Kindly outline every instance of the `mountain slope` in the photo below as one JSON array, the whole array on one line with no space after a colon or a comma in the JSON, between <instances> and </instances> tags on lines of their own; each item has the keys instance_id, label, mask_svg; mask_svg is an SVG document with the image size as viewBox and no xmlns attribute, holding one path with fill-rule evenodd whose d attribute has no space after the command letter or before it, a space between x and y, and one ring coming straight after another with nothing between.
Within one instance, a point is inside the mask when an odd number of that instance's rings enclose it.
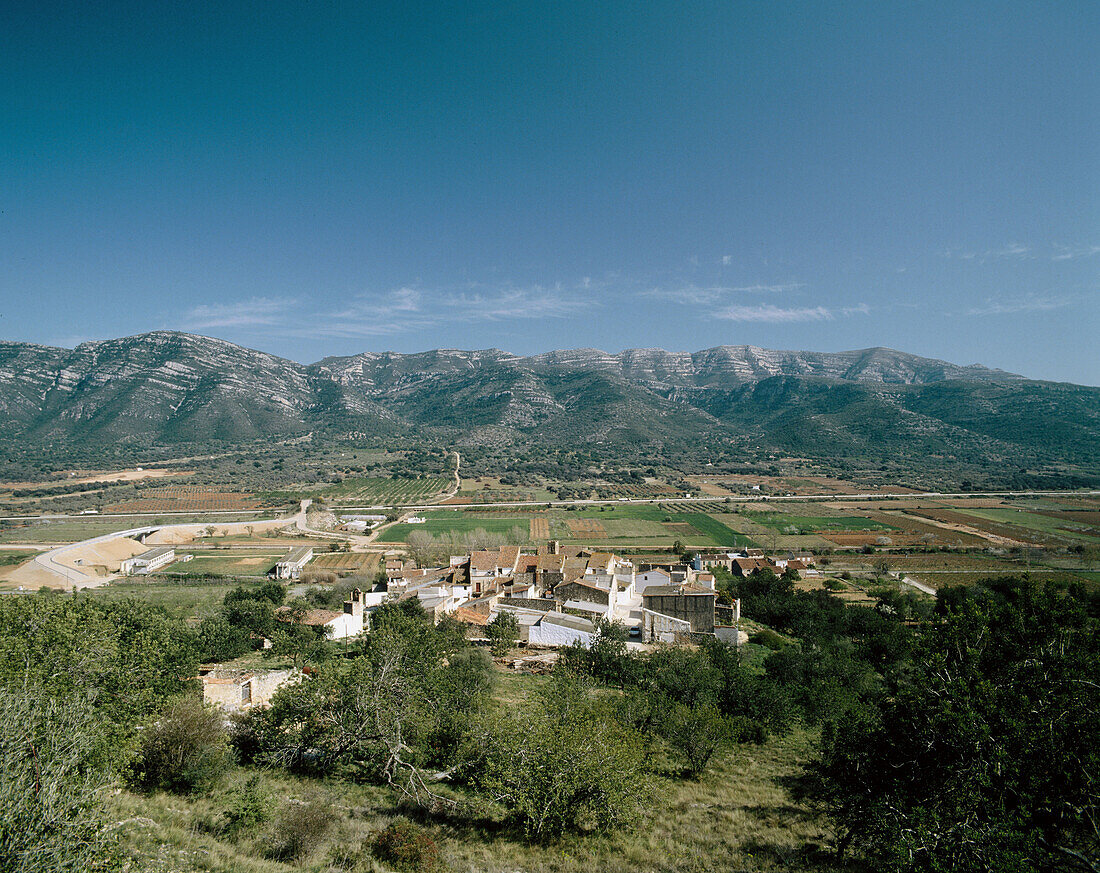
<instances>
[{"instance_id":1,"label":"mountain slope","mask_svg":"<svg viewBox=\"0 0 1100 873\"><path fill-rule=\"evenodd\" d=\"M559 447L605 443L626 447L660 444L694 452L709 441L751 439L753 444L814 457L950 458L991 465L1068 461L1100 469L1100 389L1034 380L978 366L965 367L882 348L836 353L773 351L750 346L723 346L690 354L639 348L614 354L582 348L521 358L501 351L438 350L416 354L374 353L328 358L309 366L214 339L161 330L140 336L83 344L72 350L0 342L0 437L68 444L138 445L209 442L234 443L310 432L353 432L374 436L407 434L452 442L515 441Z\"/></svg>"}]
</instances>

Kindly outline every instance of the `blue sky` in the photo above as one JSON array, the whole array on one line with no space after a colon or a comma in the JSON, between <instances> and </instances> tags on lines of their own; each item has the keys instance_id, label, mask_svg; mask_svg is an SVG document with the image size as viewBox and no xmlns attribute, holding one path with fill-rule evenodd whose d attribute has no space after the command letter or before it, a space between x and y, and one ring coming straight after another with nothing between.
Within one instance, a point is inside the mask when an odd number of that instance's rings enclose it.
<instances>
[{"instance_id":1,"label":"blue sky","mask_svg":"<svg viewBox=\"0 0 1100 873\"><path fill-rule=\"evenodd\" d=\"M566 347L701 349L725 343L824 350L887 346L965 364L979 362L1041 378L1100 385L1100 5L1093 2L689 2L343 3L339 2L29 3L0 2L0 338L62 345L171 327L216 336L304 361L365 350L498 347L521 354Z\"/></svg>"}]
</instances>

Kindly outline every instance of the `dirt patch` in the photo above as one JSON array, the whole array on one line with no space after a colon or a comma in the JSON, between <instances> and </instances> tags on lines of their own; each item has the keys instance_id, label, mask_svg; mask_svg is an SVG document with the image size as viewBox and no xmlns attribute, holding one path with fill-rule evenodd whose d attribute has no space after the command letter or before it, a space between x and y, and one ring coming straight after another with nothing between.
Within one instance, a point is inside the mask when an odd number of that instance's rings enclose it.
<instances>
[{"instance_id":1,"label":"dirt patch","mask_svg":"<svg viewBox=\"0 0 1100 873\"><path fill-rule=\"evenodd\" d=\"M550 539L550 532L548 519L544 518L531 518L529 524L530 531L529 535L532 540Z\"/></svg>"},{"instance_id":2,"label":"dirt patch","mask_svg":"<svg viewBox=\"0 0 1100 873\"><path fill-rule=\"evenodd\" d=\"M369 567L376 567L378 563L378 556L371 553L330 553L316 556L310 564L310 568L341 571L352 571L359 570Z\"/></svg>"},{"instance_id":3,"label":"dirt patch","mask_svg":"<svg viewBox=\"0 0 1100 873\"><path fill-rule=\"evenodd\" d=\"M699 533L693 526L687 523L667 522L662 522L662 527L669 531L669 532L678 536L688 536L695 535Z\"/></svg>"},{"instance_id":4,"label":"dirt patch","mask_svg":"<svg viewBox=\"0 0 1100 873\"><path fill-rule=\"evenodd\" d=\"M606 530L600 521L593 519L582 518L580 519L567 519L566 523L574 536L581 538L605 538L607 534Z\"/></svg>"}]
</instances>

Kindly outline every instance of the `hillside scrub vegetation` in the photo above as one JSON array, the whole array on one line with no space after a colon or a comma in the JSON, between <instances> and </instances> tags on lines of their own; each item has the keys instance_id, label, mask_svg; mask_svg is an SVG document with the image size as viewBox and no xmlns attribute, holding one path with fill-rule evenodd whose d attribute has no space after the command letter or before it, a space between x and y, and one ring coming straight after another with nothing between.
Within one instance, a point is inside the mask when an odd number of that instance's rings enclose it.
<instances>
[{"instance_id":1,"label":"hillside scrub vegetation","mask_svg":"<svg viewBox=\"0 0 1100 873\"><path fill-rule=\"evenodd\" d=\"M591 648L567 648L552 676L520 676L494 666L449 617L435 625L414 600L379 608L368 637L309 661L309 674L277 692L271 705L224 723L199 702L195 673L211 634L136 599L38 594L0 599L0 759L5 785L0 860L44 858L34 869L157 869L164 856L179 870L366 870L415 856L429 869L628 869L696 869L702 850L711 869L1084 871L1100 862L1095 828L1100 658L1097 599L1081 588L1009 577L943 591L935 604L885 592L874 606L845 605L825 591L797 592L791 580L765 572L722 584L754 622L775 632L782 645L732 648L717 641L633 652L620 626L602 623ZM282 590L259 584L229 592L219 608L221 622L266 622ZM204 845L202 861L184 845Z\"/></svg>"}]
</instances>

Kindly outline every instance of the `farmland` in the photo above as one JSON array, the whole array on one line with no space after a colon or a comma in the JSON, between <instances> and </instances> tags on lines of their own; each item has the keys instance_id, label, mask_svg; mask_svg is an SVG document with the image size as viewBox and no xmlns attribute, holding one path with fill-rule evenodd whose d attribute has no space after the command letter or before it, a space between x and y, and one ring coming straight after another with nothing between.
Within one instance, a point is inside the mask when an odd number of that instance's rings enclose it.
<instances>
[{"instance_id":1,"label":"farmland","mask_svg":"<svg viewBox=\"0 0 1100 873\"><path fill-rule=\"evenodd\" d=\"M553 539L580 544L593 544L605 548L670 548L677 539L687 547L700 548L730 547L750 544L752 540L703 512L666 511L659 506L632 506L594 508L577 511L558 509L533 512L516 509L509 511L433 511L425 514L427 521L422 525L395 524L382 535L385 542L403 543L414 530L420 529L436 537L448 538L481 529L491 533L513 536L518 527L526 540L529 535L535 540Z\"/></svg>"},{"instance_id":2,"label":"farmland","mask_svg":"<svg viewBox=\"0 0 1100 873\"><path fill-rule=\"evenodd\" d=\"M158 575L187 577L194 576L232 575L261 577L267 575L272 569L275 563L285 555L285 551L281 549L274 550L270 549L250 551L236 550L231 554L218 550L196 550L188 552L194 556L189 562L175 562L162 570Z\"/></svg>"},{"instance_id":3,"label":"farmland","mask_svg":"<svg viewBox=\"0 0 1100 873\"><path fill-rule=\"evenodd\" d=\"M102 511L111 513L152 512L191 512L260 509L262 504L256 495L250 493L226 491L211 487L192 485L174 485L145 489L138 498L105 506Z\"/></svg>"},{"instance_id":4,"label":"farmland","mask_svg":"<svg viewBox=\"0 0 1100 873\"><path fill-rule=\"evenodd\" d=\"M337 572L372 572L378 570L379 556L375 554L362 552L333 552L318 554L310 563L307 569L331 570Z\"/></svg>"},{"instance_id":5,"label":"farmland","mask_svg":"<svg viewBox=\"0 0 1100 873\"><path fill-rule=\"evenodd\" d=\"M423 478L349 477L339 483L325 486L318 492L333 503L344 504L363 502L377 504L395 505L426 502L442 495L452 486L454 480L444 477L432 476Z\"/></svg>"}]
</instances>

